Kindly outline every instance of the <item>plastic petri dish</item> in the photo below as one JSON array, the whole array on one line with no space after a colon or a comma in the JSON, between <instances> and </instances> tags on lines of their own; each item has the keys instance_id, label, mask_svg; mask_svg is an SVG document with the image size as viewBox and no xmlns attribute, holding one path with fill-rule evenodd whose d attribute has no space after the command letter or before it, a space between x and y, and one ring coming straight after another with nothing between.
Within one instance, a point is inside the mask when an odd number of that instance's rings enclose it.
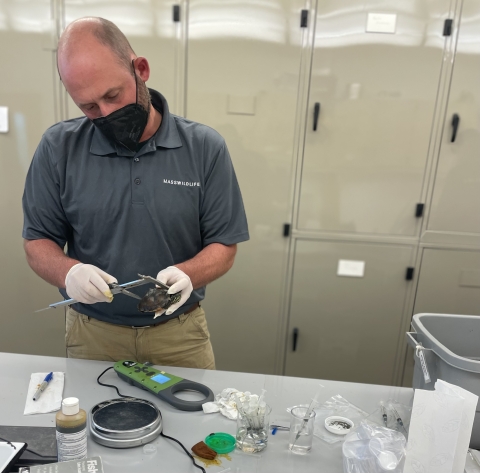
<instances>
[{"instance_id":1,"label":"plastic petri dish","mask_svg":"<svg viewBox=\"0 0 480 473\"><path fill-rule=\"evenodd\" d=\"M206 445L216 452L220 454L228 453L234 450L236 442L235 438L231 435L226 433L220 432L212 433L205 438Z\"/></svg>"}]
</instances>

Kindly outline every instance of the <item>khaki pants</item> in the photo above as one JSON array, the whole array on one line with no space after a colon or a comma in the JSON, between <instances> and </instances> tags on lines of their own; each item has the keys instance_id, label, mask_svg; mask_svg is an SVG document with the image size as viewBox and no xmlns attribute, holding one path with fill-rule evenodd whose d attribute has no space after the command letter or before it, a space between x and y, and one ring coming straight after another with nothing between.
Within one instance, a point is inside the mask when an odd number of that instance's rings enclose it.
<instances>
[{"instance_id":1,"label":"khaki pants","mask_svg":"<svg viewBox=\"0 0 480 473\"><path fill-rule=\"evenodd\" d=\"M66 314L66 339L67 357L85 359L110 361L129 360L141 362L148 361L157 365L209 369L215 369L215 363L204 311L200 306L188 314L182 314L178 317L160 325L144 328L135 328L107 323L84 315L68 306Z\"/></svg>"}]
</instances>

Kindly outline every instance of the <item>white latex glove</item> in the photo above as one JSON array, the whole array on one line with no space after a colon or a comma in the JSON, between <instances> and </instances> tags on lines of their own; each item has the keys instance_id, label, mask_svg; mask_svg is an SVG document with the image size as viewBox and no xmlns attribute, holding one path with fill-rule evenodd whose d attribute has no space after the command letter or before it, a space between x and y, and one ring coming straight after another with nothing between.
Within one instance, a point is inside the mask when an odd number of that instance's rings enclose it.
<instances>
[{"instance_id":1,"label":"white latex glove","mask_svg":"<svg viewBox=\"0 0 480 473\"><path fill-rule=\"evenodd\" d=\"M156 279L170 287L167 294L172 294L181 293L181 298L176 304L172 304L165 313L167 315L171 314L185 303L188 299L193 290L193 286L189 277L189 276L175 266L170 266L158 273ZM154 319L155 318L163 314L166 310L162 310L155 313Z\"/></svg>"},{"instance_id":2,"label":"white latex glove","mask_svg":"<svg viewBox=\"0 0 480 473\"><path fill-rule=\"evenodd\" d=\"M112 302L114 296L106 283L118 283L117 279L93 265L80 263L73 266L66 275L65 283L67 295L81 303L90 304L101 302Z\"/></svg>"}]
</instances>

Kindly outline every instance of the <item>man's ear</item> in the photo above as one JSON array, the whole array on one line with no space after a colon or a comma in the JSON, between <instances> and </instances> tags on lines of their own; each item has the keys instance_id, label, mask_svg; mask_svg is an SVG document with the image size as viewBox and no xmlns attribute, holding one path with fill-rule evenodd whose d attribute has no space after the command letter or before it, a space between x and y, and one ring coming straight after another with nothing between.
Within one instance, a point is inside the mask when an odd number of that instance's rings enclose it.
<instances>
[{"instance_id":1,"label":"man's ear","mask_svg":"<svg viewBox=\"0 0 480 473\"><path fill-rule=\"evenodd\" d=\"M135 68L138 75L142 80L144 82L145 82L149 79L150 73L150 67L148 61L145 57L139 57L135 59Z\"/></svg>"}]
</instances>

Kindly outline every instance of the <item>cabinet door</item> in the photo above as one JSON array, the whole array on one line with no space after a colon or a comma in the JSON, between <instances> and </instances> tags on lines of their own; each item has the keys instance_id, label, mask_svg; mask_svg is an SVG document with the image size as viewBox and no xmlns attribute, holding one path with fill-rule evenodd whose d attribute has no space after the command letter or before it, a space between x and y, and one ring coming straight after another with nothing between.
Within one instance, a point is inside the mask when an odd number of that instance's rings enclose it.
<instances>
[{"instance_id":1,"label":"cabinet door","mask_svg":"<svg viewBox=\"0 0 480 473\"><path fill-rule=\"evenodd\" d=\"M440 249L425 249L423 253L419 276L418 286L415 300L414 313L441 313L471 315L480 315L480 251Z\"/></svg>"},{"instance_id":2,"label":"cabinet door","mask_svg":"<svg viewBox=\"0 0 480 473\"><path fill-rule=\"evenodd\" d=\"M433 231L473 233L480 237L480 82L480 3L476 0L464 0L448 105L444 125L440 155L435 178L435 184L427 230ZM458 129L453 143L454 128L452 123L456 114L459 119Z\"/></svg>"},{"instance_id":3,"label":"cabinet door","mask_svg":"<svg viewBox=\"0 0 480 473\"><path fill-rule=\"evenodd\" d=\"M272 0L268 2L247 2L236 0L213 3L209 0L191 0L189 11L189 29L187 118L212 126L225 138L241 188L249 225L250 241L240 244L234 266L225 276L208 286L205 306L218 368L242 371L272 373L274 369L277 332L281 303L288 239L283 237L283 224L288 221L291 191L293 145L301 50L300 10L305 7L305 2L297 0Z\"/></svg>"},{"instance_id":4,"label":"cabinet door","mask_svg":"<svg viewBox=\"0 0 480 473\"><path fill-rule=\"evenodd\" d=\"M406 269L412 262L413 248L407 246L319 241L298 240L296 246L286 359L286 375L388 385L396 383L394 377L396 368L399 343L404 343L404 306L407 290L411 282L406 280ZM358 268L359 263L364 262L364 277L338 276L339 260L350 261L342 271ZM296 347L294 347L294 336L296 332Z\"/></svg>"},{"instance_id":5,"label":"cabinet door","mask_svg":"<svg viewBox=\"0 0 480 473\"><path fill-rule=\"evenodd\" d=\"M0 55L2 72L0 76L0 107L8 107L8 132L0 134L0 217L1 221L0 240L0 299L2 303L0 318L0 351L61 356L65 354L64 335L64 311L60 309L39 314L33 312L61 298L57 290L39 278L28 266L22 245L23 212L21 203L26 174L36 148L45 130L54 124L54 82L53 78L54 64L54 23L51 17L50 2L34 0L19 1L13 0L0 0Z\"/></svg>"},{"instance_id":6,"label":"cabinet door","mask_svg":"<svg viewBox=\"0 0 480 473\"><path fill-rule=\"evenodd\" d=\"M298 222L298 228L306 231L356 233L380 235L414 236L420 232L420 219L415 217L415 208L420 199L444 49L443 22L449 7L449 0L397 2L375 0L367 3L350 0L318 2L311 82ZM317 127L314 131L314 116L316 103L319 110Z\"/></svg>"},{"instance_id":7,"label":"cabinet door","mask_svg":"<svg viewBox=\"0 0 480 473\"><path fill-rule=\"evenodd\" d=\"M65 0L65 26L79 18L87 16L98 16L114 22L126 36L137 56L146 57L150 64L151 76L146 85L160 92L166 97L171 113L184 116L184 69L186 32L185 28L186 20L185 2L181 0L131 0L127 2L120 0L97 0L93 2L89 0ZM68 95L68 118L84 116ZM173 16L174 5L180 6L179 21L174 21Z\"/></svg>"}]
</instances>

